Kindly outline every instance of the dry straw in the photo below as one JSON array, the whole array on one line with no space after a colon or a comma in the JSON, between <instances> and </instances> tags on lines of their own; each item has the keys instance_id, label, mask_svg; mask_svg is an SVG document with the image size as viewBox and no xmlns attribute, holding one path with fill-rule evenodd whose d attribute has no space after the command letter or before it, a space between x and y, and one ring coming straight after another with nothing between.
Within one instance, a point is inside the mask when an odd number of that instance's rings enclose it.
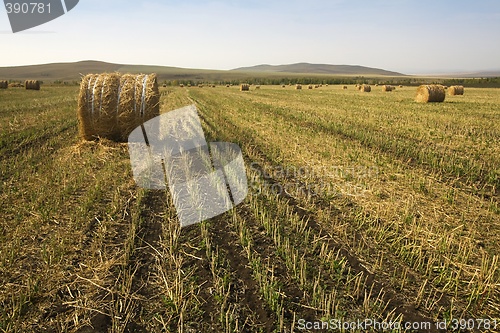
<instances>
[{"instance_id":1,"label":"dry straw","mask_svg":"<svg viewBox=\"0 0 500 333\"><path fill-rule=\"evenodd\" d=\"M382 87L382 91L387 92L391 92L393 89L394 88L390 85L383 85Z\"/></svg>"},{"instance_id":2,"label":"dry straw","mask_svg":"<svg viewBox=\"0 0 500 333\"><path fill-rule=\"evenodd\" d=\"M240 91L249 91L249 85L247 84L241 84L240 87Z\"/></svg>"},{"instance_id":3,"label":"dry straw","mask_svg":"<svg viewBox=\"0 0 500 333\"><path fill-rule=\"evenodd\" d=\"M371 92L371 86L369 85L362 84L364 85L360 86L360 88L359 88L361 92Z\"/></svg>"},{"instance_id":4,"label":"dry straw","mask_svg":"<svg viewBox=\"0 0 500 333\"><path fill-rule=\"evenodd\" d=\"M0 83L0 89L7 89L9 86L8 81L4 80L1 80Z\"/></svg>"},{"instance_id":5,"label":"dry straw","mask_svg":"<svg viewBox=\"0 0 500 333\"><path fill-rule=\"evenodd\" d=\"M26 80L25 83L25 89L30 90L40 90L40 81L36 80Z\"/></svg>"},{"instance_id":6,"label":"dry straw","mask_svg":"<svg viewBox=\"0 0 500 333\"><path fill-rule=\"evenodd\" d=\"M417 92L416 99L414 99L418 102L424 103L431 102L443 102L445 99L445 90L443 86L441 85L422 85L418 87Z\"/></svg>"},{"instance_id":7,"label":"dry straw","mask_svg":"<svg viewBox=\"0 0 500 333\"><path fill-rule=\"evenodd\" d=\"M142 74L138 75L110 73L103 74L89 74L82 79L79 98L78 113L80 132L84 139L91 140L101 137L117 141L126 141L131 132L146 121L159 115L159 101L160 97L156 74L146 75Z\"/></svg>"},{"instance_id":8,"label":"dry straw","mask_svg":"<svg viewBox=\"0 0 500 333\"><path fill-rule=\"evenodd\" d=\"M455 86L450 86L448 89L448 94L451 95L463 95L464 93L464 87L462 86L458 86L459 85Z\"/></svg>"}]
</instances>

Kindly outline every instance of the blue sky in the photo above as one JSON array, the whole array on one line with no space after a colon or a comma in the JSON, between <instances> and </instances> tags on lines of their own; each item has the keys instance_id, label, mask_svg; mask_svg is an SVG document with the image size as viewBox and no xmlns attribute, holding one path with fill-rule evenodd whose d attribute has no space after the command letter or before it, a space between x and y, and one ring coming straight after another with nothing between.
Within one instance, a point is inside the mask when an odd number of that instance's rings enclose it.
<instances>
[{"instance_id":1,"label":"blue sky","mask_svg":"<svg viewBox=\"0 0 500 333\"><path fill-rule=\"evenodd\" d=\"M500 0L463 1L411 0L324 0L289 0L177 1L80 0L78 6L60 18L25 32L12 34L5 9L0 7L0 66L8 66L86 60L92 59L125 64L142 64L197 68L225 69L262 64L285 64L299 62L359 65L381 68L408 73L440 73L500 69Z\"/></svg>"}]
</instances>

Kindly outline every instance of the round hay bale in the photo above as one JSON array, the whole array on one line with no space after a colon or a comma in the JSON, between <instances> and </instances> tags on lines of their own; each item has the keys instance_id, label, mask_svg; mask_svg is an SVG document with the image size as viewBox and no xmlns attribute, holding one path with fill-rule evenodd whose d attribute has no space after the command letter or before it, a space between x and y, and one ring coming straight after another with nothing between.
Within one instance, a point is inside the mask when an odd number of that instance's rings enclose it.
<instances>
[{"instance_id":1,"label":"round hay bale","mask_svg":"<svg viewBox=\"0 0 500 333\"><path fill-rule=\"evenodd\" d=\"M230 85L228 84L226 84L226 87L230 87Z\"/></svg>"},{"instance_id":2,"label":"round hay bale","mask_svg":"<svg viewBox=\"0 0 500 333\"><path fill-rule=\"evenodd\" d=\"M400 85L397 87L402 88L403 88L403 85Z\"/></svg>"},{"instance_id":3,"label":"round hay bale","mask_svg":"<svg viewBox=\"0 0 500 333\"><path fill-rule=\"evenodd\" d=\"M241 84L240 87L240 91L249 91L249 84Z\"/></svg>"},{"instance_id":4,"label":"round hay bale","mask_svg":"<svg viewBox=\"0 0 500 333\"><path fill-rule=\"evenodd\" d=\"M393 89L393 87L389 85L383 85L382 87L382 91L387 92L391 92Z\"/></svg>"},{"instance_id":5,"label":"round hay bale","mask_svg":"<svg viewBox=\"0 0 500 333\"><path fill-rule=\"evenodd\" d=\"M375 87L378 87L379 85L380 84L375 84Z\"/></svg>"},{"instance_id":6,"label":"round hay bale","mask_svg":"<svg viewBox=\"0 0 500 333\"><path fill-rule=\"evenodd\" d=\"M301 90L302 89L302 85L298 84L296 84L295 89L297 90Z\"/></svg>"},{"instance_id":7,"label":"round hay bale","mask_svg":"<svg viewBox=\"0 0 500 333\"><path fill-rule=\"evenodd\" d=\"M314 86L310 85L309 84L308 89L313 89L313 87Z\"/></svg>"},{"instance_id":8,"label":"round hay bale","mask_svg":"<svg viewBox=\"0 0 500 333\"><path fill-rule=\"evenodd\" d=\"M184 84L180 84L179 87L183 88L184 86Z\"/></svg>"},{"instance_id":9,"label":"round hay bale","mask_svg":"<svg viewBox=\"0 0 500 333\"><path fill-rule=\"evenodd\" d=\"M362 84L364 85L360 86L360 91L363 92L371 92L371 87L370 85Z\"/></svg>"},{"instance_id":10,"label":"round hay bale","mask_svg":"<svg viewBox=\"0 0 500 333\"><path fill-rule=\"evenodd\" d=\"M260 89L260 85L256 85L255 88L256 89Z\"/></svg>"},{"instance_id":11,"label":"round hay bale","mask_svg":"<svg viewBox=\"0 0 500 333\"><path fill-rule=\"evenodd\" d=\"M283 83L282 88L286 88L286 84L285 86Z\"/></svg>"},{"instance_id":12,"label":"round hay bale","mask_svg":"<svg viewBox=\"0 0 500 333\"><path fill-rule=\"evenodd\" d=\"M40 90L40 81L36 80L26 80L25 83L25 89L30 90Z\"/></svg>"},{"instance_id":13,"label":"round hay bale","mask_svg":"<svg viewBox=\"0 0 500 333\"><path fill-rule=\"evenodd\" d=\"M349 89L348 88L345 84L342 89L345 90Z\"/></svg>"},{"instance_id":14,"label":"round hay bale","mask_svg":"<svg viewBox=\"0 0 500 333\"><path fill-rule=\"evenodd\" d=\"M462 86L456 85L454 86L450 86L448 89L448 94L451 95L463 95L464 93L464 87Z\"/></svg>"},{"instance_id":15,"label":"round hay bale","mask_svg":"<svg viewBox=\"0 0 500 333\"><path fill-rule=\"evenodd\" d=\"M443 102L445 99L445 90L443 86L439 85L420 85L417 90L416 101L421 103L434 102Z\"/></svg>"},{"instance_id":16,"label":"round hay bale","mask_svg":"<svg viewBox=\"0 0 500 333\"><path fill-rule=\"evenodd\" d=\"M145 74L136 75L128 74L122 75L115 73L106 73L102 74L88 74L81 81L78 109L78 114L80 133L85 140L92 140L101 137L117 141L127 141L129 134L137 127L149 120L159 115L159 103L160 97L156 74L144 75Z\"/></svg>"},{"instance_id":17,"label":"round hay bale","mask_svg":"<svg viewBox=\"0 0 500 333\"><path fill-rule=\"evenodd\" d=\"M9 86L8 81L4 80L0 80L0 89L8 89Z\"/></svg>"}]
</instances>

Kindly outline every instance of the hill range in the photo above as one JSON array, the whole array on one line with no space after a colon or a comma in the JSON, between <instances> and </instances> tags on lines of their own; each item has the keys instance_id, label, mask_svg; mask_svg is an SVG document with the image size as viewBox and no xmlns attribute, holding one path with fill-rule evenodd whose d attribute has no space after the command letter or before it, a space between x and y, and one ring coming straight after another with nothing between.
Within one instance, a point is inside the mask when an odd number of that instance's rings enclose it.
<instances>
[{"instance_id":1,"label":"hill range","mask_svg":"<svg viewBox=\"0 0 500 333\"><path fill-rule=\"evenodd\" d=\"M60 80L65 81L78 80L83 75L91 73L113 72L132 73L157 73L159 80L236 80L251 77L294 77L323 75L328 76L384 76L395 77L404 76L404 74L381 69L359 66L300 63L295 64L274 66L270 65L262 65L238 68L230 70L218 70L196 69L161 66L133 65L116 64L98 61L81 61L70 63L58 63L9 67L0 67L0 79L17 80L34 79L50 81Z\"/></svg>"}]
</instances>

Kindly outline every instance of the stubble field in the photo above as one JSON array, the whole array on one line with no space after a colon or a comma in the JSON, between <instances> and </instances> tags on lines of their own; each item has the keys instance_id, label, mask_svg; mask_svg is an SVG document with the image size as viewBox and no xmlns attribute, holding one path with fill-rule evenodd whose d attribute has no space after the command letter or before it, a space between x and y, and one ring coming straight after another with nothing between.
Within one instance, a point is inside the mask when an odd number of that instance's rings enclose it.
<instances>
[{"instance_id":1,"label":"stubble field","mask_svg":"<svg viewBox=\"0 0 500 333\"><path fill-rule=\"evenodd\" d=\"M78 136L76 114L78 87L42 87L42 91L0 90L0 332L301 332L307 323L336 320L347 322L369 319L383 323L431 323L447 320L449 332L461 326L483 332L500 331L500 209L499 204L500 164L500 94L498 89L466 89L464 96L447 96L445 103L423 104L414 103L415 87L404 87L388 93L374 86L371 93L360 93L352 87L331 86L297 91L290 87L266 86L243 93L236 87L162 88L161 112L195 103L201 117L207 140L239 143L244 155L250 189L247 199L231 212L180 230L169 192L139 189L133 181L127 145L108 141L84 142ZM429 329L403 329L393 331L436 331L434 325Z\"/></svg>"}]
</instances>

